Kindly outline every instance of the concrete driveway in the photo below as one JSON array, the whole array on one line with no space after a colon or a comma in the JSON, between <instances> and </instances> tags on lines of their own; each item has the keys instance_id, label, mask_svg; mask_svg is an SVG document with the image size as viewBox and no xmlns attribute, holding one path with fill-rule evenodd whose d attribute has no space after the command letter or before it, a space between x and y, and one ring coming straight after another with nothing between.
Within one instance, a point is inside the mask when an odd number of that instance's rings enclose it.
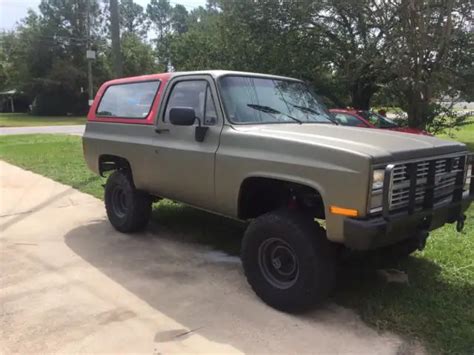
<instances>
[{"instance_id":1,"label":"concrete driveway","mask_svg":"<svg viewBox=\"0 0 474 355\"><path fill-rule=\"evenodd\" d=\"M85 125L62 125L57 126L47 126L25 127L0 127L0 135L6 135L29 134L45 133L48 134L66 134L77 135L82 136L85 129Z\"/></svg>"},{"instance_id":2,"label":"concrete driveway","mask_svg":"<svg viewBox=\"0 0 474 355\"><path fill-rule=\"evenodd\" d=\"M92 353L136 353L159 354L174 352L229 353L326 353L391 354L412 352L413 348L394 334L381 334L369 328L351 311L332 304L304 315L288 315L267 307L252 293L243 276L239 259L221 254L205 246L191 243L181 235L174 235L160 226L154 231L135 235L126 235L115 232L107 222L101 201L66 186L0 161L1 197L0 217L0 276L2 312L0 316L0 353L85 352Z\"/></svg>"}]
</instances>

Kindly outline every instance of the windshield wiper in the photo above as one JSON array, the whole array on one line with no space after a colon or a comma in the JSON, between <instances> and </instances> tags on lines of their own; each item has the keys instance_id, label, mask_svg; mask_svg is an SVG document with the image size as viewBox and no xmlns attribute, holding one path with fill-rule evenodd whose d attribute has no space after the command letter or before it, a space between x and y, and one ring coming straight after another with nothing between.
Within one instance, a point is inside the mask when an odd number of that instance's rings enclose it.
<instances>
[{"instance_id":1,"label":"windshield wiper","mask_svg":"<svg viewBox=\"0 0 474 355\"><path fill-rule=\"evenodd\" d=\"M322 116L321 112L318 111L309 107L298 105L291 103L290 104L290 105L301 110L301 111L314 114L320 116ZM339 124L334 120L330 119L332 118L325 117L325 119L337 125ZM319 123L326 123L324 122L316 122Z\"/></svg>"},{"instance_id":2,"label":"windshield wiper","mask_svg":"<svg viewBox=\"0 0 474 355\"><path fill-rule=\"evenodd\" d=\"M247 106L256 110L270 114L282 114L293 120L299 123L300 124L304 123L302 121L288 114L282 112L271 107L263 105L253 104L247 104Z\"/></svg>"}]
</instances>

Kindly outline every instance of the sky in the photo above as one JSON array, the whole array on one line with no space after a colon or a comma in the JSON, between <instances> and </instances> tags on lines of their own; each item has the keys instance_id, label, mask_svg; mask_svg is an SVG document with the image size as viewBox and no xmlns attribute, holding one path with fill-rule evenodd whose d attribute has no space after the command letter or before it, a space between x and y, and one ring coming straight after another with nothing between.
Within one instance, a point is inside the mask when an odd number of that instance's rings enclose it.
<instances>
[{"instance_id":1,"label":"sky","mask_svg":"<svg viewBox=\"0 0 474 355\"><path fill-rule=\"evenodd\" d=\"M27 15L27 11L30 7L36 11L41 0L0 0L0 30L12 30L17 22ZM184 5L189 10L199 6L204 6L207 0L169 0L172 5L178 3ZM136 0L134 1L144 7L149 3L149 0Z\"/></svg>"}]
</instances>

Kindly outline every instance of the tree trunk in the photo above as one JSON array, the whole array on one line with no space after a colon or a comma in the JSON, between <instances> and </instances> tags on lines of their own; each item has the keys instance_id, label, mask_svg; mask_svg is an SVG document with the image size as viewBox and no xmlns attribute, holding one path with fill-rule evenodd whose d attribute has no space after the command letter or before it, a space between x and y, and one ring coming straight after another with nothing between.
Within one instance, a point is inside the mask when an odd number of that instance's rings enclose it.
<instances>
[{"instance_id":1,"label":"tree trunk","mask_svg":"<svg viewBox=\"0 0 474 355\"><path fill-rule=\"evenodd\" d=\"M410 91L406 93L407 106L408 122L408 127L414 128L425 129L426 123L426 117L428 113L429 101L427 97L423 96L419 90L414 91Z\"/></svg>"},{"instance_id":2,"label":"tree trunk","mask_svg":"<svg viewBox=\"0 0 474 355\"><path fill-rule=\"evenodd\" d=\"M363 83L357 80L353 85L351 91L352 107L356 109L363 110L370 110L370 102L373 95L377 90L377 88L371 84Z\"/></svg>"},{"instance_id":3,"label":"tree trunk","mask_svg":"<svg viewBox=\"0 0 474 355\"><path fill-rule=\"evenodd\" d=\"M121 49L120 42L120 21L118 4L117 0L110 0L110 14L111 26L112 48L113 66L114 72L114 76L117 78L123 76L123 69Z\"/></svg>"}]
</instances>

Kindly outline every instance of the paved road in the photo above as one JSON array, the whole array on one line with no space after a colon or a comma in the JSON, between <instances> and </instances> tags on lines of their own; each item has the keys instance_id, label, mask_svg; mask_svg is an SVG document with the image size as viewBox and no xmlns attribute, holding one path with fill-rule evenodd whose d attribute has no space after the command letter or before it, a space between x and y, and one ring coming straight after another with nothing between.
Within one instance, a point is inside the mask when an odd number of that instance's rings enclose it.
<instances>
[{"instance_id":1,"label":"paved road","mask_svg":"<svg viewBox=\"0 0 474 355\"><path fill-rule=\"evenodd\" d=\"M163 227L157 227L154 233L148 232L131 236L115 232L106 220L102 202L66 186L0 161L0 288L0 305L0 353L64 353L81 352L162 354L171 352L232 353L271 353L384 354L411 353L420 349L389 333L380 334L369 328L351 311L332 304L304 315L290 315L278 312L264 305L250 290L244 279L239 259L212 250L206 246L191 243L184 233L173 233Z\"/></svg>"},{"instance_id":2,"label":"paved road","mask_svg":"<svg viewBox=\"0 0 474 355\"><path fill-rule=\"evenodd\" d=\"M0 135L7 135L26 134L49 133L54 133L67 134L78 135L82 136L84 132L85 125L66 125L62 126L48 126L26 127L0 127Z\"/></svg>"}]
</instances>

